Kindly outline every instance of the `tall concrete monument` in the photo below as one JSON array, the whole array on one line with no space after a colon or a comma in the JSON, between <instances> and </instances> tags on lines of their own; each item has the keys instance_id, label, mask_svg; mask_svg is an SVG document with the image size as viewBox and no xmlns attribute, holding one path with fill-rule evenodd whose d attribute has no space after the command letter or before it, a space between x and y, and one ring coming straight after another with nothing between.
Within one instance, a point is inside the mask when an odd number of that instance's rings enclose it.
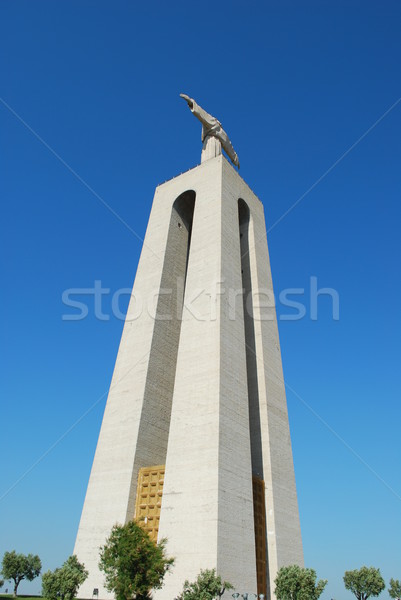
<instances>
[{"instance_id":1,"label":"tall concrete monument","mask_svg":"<svg viewBox=\"0 0 401 600\"><path fill-rule=\"evenodd\" d=\"M103 576L98 568L99 550L115 524L138 519L154 539L168 538L167 552L177 560L162 589L155 593L156 600L173 600L182 590L184 579L194 580L201 569L216 568L218 574L235 585L236 592L253 592L274 599L274 579L280 566L304 563L282 365L262 203L221 153L222 146L236 167L239 160L222 125L186 95L182 96L203 127L202 164L157 187L113 375L74 550L89 571L89 577L79 590L79 598L91 598L96 587L102 600L113 597L103 586Z\"/></svg>"}]
</instances>

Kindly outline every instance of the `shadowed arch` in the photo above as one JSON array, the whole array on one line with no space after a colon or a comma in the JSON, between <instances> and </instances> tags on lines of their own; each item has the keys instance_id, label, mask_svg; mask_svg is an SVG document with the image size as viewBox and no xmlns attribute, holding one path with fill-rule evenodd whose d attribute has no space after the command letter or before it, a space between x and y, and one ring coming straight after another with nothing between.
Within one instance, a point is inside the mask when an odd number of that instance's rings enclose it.
<instances>
[{"instance_id":1,"label":"shadowed arch","mask_svg":"<svg viewBox=\"0 0 401 600\"><path fill-rule=\"evenodd\" d=\"M251 258L255 250L250 248L249 241L251 218L249 207L241 197L238 201L238 212L241 256L241 266L243 297L244 323L246 351L246 362L251 453L253 484L254 510L255 542L257 571L258 593L267 594L267 583L269 579L267 553L267 536L265 506L265 490L263 478L263 461L258 381L252 296L258 290L253 290L252 285Z\"/></svg>"},{"instance_id":2,"label":"shadowed arch","mask_svg":"<svg viewBox=\"0 0 401 600\"><path fill-rule=\"evenodd\" d=\"M161 277L156 304L154 328L148 366L141 418L131 483L130 499L127 514L127 521L134 517L138 473L140 468L155 465L164 465L166 460L177 359L186 279L196 194L194 190L187 190L177 197L172 206Z\"/></svg>"}]
</instances>

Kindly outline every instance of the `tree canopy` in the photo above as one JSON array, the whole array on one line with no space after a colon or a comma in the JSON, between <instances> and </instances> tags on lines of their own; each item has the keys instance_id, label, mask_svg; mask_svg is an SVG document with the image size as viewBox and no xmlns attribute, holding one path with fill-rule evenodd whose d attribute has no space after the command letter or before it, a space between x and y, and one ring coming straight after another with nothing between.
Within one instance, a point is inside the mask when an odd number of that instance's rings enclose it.
<instances>
[{"instance_id":1,"label":"tree canopy","mask_svg":"<svg viewBox=\"0 0 401 600\"><path fill-rule=\"evenodd\" d=\"M114 593L117 600L143 600L149 598L150 589L158 589L162 587L164 576L174 563L174 559L165 557L166 538L157 543L152 540L146 531L134 520L124 525L118 525L114 526L106 543L101 549L99 567L105 574L106 588Z\"/></svg>"},{"instance_id":2,"label":"tree canopy","mask_svg":"<svg viewBox=\"0 0 401 600\"><path fill-rule=\"evenodd\" d=\"M183 588L183 592L178 596L176 600L213 600L224 593L224 590L230 590L234 587L227 581L222 581L221 577L216 575L216 569L207 570L201 570L195 582L190 583L187 579L185 582Z\"/></svg>"},{"instance_id":3,"label":"tree canopy","mask_svg":"<svg viewBox=\"0 0 401 600\"><path fill-rule=\"evenodd\" d=\"M401 599L401 581L391 578L390 581L390 586L388 590L390 597L397 600Z\"/></svg>"},{"instance_id":4,"label":"tree canopy","mask_svg":"<svg viewBox=\"0 0 401 600\"><path fill-rule=\"evenodd\" d=\"M18 554L14 551L9 552L5 552L3 557L1 573L5 579L14 581L14 596L16 596L19 584L24 579L31 581L37 577L40 573L42 566L39 556L30 554L26 555L22 554Z\"/></svg>"},{"instance_id":5,"label":"tree canopy","mask_svg":"<svg viewBox=\"0 0 401 600\"><path fill-rule=\"evenodd\" d=\"M343 577L345 588L350 591L356 596L357 600L366 600L371 596L378 596L385 588L385 583L378 568L364 566L359 569L348 571L346 571Z\"/></svg>"},{"instance_id":6,"label":"tree canopy","mask_svg":"<svg viewBox=\"0 0 401 600\"><path fill-rule=\"evenodd\" d=\"M316 583L316 573L313 569L300 567L297 565L291 565L286 567L282 567L278 572L275 582L276 587L275 592L277 600L317 600L322 593L327 583L327 580L320 580Z\"/></svg>"},{"instance_id":7,"label":"tree canopy","mask_svg":"<svg viewBox=\"0 0 401 600\"><path fill-rule=\"evenodd\" d=\"M49 600L56 600L60 598L63 600L71 600L75 597L79 587L87 579L88 572L85 568L84 564L80 563L75 555L71 555L64 563L61 568L57 568L53 572L49 570L42 577L42 595Z\"/></svg>"}]
</instances>

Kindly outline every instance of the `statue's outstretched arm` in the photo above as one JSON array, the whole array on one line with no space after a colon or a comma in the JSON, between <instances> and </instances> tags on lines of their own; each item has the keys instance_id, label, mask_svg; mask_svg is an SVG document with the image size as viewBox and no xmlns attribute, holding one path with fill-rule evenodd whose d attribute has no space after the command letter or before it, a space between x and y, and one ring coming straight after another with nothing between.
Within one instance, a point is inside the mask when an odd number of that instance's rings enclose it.
<instances>
[{"instance_id":1,"label":"statue's outstretched arm","mask_svg":"<svg viewBox=\"0 0 401 600\"><path fill-rule=\"evenodd\" d=\"M197 104L196 101L185 94L179 94L187 103L191 111L205 127L209 128L214 127L221 125L217 119L208 113Z\"/></svg>"}]
</instances>

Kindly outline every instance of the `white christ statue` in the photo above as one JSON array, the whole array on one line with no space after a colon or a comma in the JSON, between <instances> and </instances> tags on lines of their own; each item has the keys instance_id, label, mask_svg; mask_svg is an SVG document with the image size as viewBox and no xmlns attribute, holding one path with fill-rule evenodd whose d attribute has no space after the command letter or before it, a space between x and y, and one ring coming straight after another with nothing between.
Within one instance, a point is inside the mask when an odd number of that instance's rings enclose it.
<instances>
[{"instance_id":1,"label":"white christ statue","mask_svg":"<svg viewBox=\"0 0 401 600\"><path fill-rule=\"evenodd\" d=\"M196 101L185 94L179 94L187 103L191 111L202 124L202 142L203 144L201 158L201 162L220 155L222 147L225 151L235 166L240 167L238 157L227 134L224 130L220 122L214 117L208 113L197 104Z\"/></svg>"}]
</instances>

